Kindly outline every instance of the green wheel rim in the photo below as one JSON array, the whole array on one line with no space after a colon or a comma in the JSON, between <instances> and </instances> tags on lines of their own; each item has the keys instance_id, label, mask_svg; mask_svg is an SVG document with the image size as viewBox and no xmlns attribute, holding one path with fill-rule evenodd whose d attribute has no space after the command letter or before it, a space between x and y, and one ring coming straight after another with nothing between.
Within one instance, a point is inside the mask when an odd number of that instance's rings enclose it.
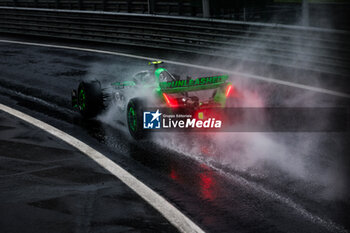
<instances>
[{"instance_id":1,"label":"green wheel rim","mask_svg":"<svg viewBox=\"0 0 350 233\"><path fill-rule=\"evenodd\" d=\"M86 95L84 89L82 88L79 93L79 98L78 96L79 102L79 104L80 110L84 110L86 107Z\"/></svg>"},{"instance_id":2,"label":"green wheel rim","mask_svg":"<svg viewBox=\"0 0 350 233\"><path fill-rule=\"evenodd\" d=\"M128 110L128 121L130 129L134 132L137 130L137 118L136 113L133 107L130 107Z\"/></svg>"}]
</instances>

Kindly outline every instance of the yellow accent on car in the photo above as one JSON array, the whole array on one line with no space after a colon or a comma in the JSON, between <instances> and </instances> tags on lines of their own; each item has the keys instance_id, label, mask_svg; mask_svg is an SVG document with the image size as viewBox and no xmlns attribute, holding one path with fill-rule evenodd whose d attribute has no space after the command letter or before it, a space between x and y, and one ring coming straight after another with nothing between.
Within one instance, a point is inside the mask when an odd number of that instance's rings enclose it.
<instances>
[{"instance_id":1,"label":"yellow accent on car","mask_svg":"<svg viewBox=\"0 0 350 233\"><path fill-rule=\"evenodd\" d=\"M204 117L203 112L199 112L198 114L198 118L202 120L204 119Z\"/></svg>"},{"instance_id":2,"label":"yellow accent on car","mask_svg":"<svg viewBox=\"0 0 350 233\"><path fill-rule=\"evenodd\" d=\"M160 61L152 61L147 64L151 65L161 64L164 62Z\"/></svg>"}]
</instances>

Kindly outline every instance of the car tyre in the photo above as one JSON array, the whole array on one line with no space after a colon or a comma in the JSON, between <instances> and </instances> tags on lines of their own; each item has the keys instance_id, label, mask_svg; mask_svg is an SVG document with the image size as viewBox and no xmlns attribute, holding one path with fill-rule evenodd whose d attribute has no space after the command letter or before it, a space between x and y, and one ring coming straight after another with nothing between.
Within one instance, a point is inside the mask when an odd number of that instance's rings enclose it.
<instances>
[{"instance_id":1,"label":"car tyre","mask_svg":"<svg viewBox=\"0 0 350 233\"><path fill-rule=\"evenodd\" d=\"M103 110L104 106L103 99L103 95L100 82L96 80L96 81L85 82L85 81L80 82L79 87L78 85L77 101L79 110L82 116L88 118L92 118L96 116Z\"/></svg>"},{"instance_id":2,"label":"car tyre","mask_svg":"<svg viewBox=\"0 0 350 233\"><path fill-rule=\"evenodd\" d=\"M147 137L148 135L147 131L143 128L143 118L144 104L142 100L138 98L133 98L128 102L127 109L126 114L127 112L127 122L129 131L132 137L137 140L143 139Z\"/></svg>"}]
</instances>

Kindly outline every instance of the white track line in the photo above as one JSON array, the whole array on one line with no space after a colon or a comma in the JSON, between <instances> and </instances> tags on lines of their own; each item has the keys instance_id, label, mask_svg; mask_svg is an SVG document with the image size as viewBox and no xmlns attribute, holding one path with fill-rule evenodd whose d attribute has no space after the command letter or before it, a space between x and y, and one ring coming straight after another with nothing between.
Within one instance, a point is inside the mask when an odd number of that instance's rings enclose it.
<instances>
[{"instance_id":1,"label":"white track line","mask_svg":"<svg viewBox=\"0 0 350 233\"><path fill-rule=\"evenodd\" d=\"M30 116L0 103L0 110L4 111L33 125L47 132L73 146L85 154L105 169L107 170L123 182L157 210L173 225L181 232L188 233L204 233L204 231L176 208L154 191L140 181L124 169L105 156L81 141L54 127Z\"/></svg>"},{"instance_id":2,"label":"white track line","mask_svg":"<svg viewBox=\"0 0 350 233\"><path fill-rule=\"evenodd\" d=\"M5 43L9 43L26 45L46 47L63 49L76 50L97 53L113 55L145 60L161 60L167 63L195 68L204 69L213 71L218 72L224 72L228 74L236 75L244 77L278 84L287 86L316 92L345 98L350 98L350 94L345 93L331 90L317 87L310 86L302 84L270 78L265 77L256 75L242 73L238 72L234 72L229 70L211 67L199 65L195 65L186 63L173 61L165 59L148 57L129 54L109 51L93 49L76 47L57 45L37 43L18 41L4 40L0 40L0 42Z\"/></svg>"}]
</instances>

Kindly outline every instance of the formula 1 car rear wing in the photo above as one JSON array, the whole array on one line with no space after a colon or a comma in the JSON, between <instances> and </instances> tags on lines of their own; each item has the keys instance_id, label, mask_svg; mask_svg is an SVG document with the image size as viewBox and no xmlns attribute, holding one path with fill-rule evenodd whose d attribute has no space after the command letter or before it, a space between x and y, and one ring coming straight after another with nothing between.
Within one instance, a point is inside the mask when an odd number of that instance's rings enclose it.
<instances>
[{"instance_id":1,"label":"formula 1 car rear wing","mask_svg":"<svg viewBox=\"0 0 350 233\"><path fill-rule=\"evenodd\" d=\"M229 75L222 75L220 76L204 77L198 78L194 80L193 79L187 80L180 80L165 82L161 82L160 81L159 86L162 92L167 93L177 93L186 92L197 91L201 90L214 89L225 86L230 83L227 82L228 76Z\"/></svg>"}]
</instances>

